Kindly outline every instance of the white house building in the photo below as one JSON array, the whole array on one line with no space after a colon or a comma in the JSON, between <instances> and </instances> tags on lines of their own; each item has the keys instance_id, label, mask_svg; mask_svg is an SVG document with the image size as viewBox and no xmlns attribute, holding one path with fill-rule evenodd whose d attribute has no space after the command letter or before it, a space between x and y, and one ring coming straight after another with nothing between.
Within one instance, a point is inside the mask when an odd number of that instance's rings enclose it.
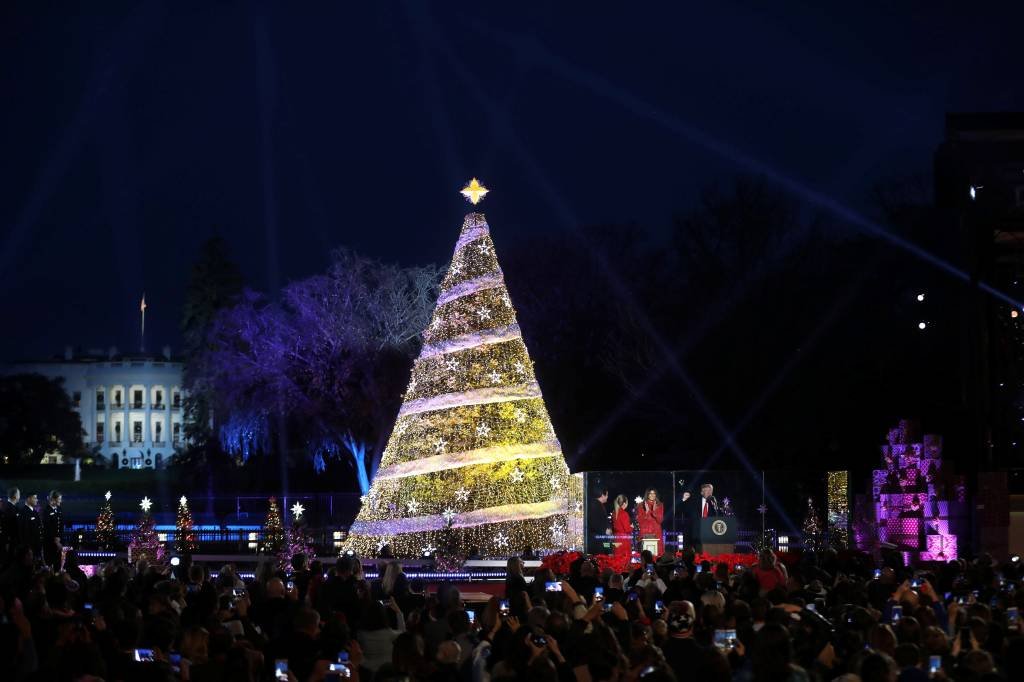
<instances>
[{"instance_id":1,"label":"white house building","mask_svg":"<svg viewBox=\"0 0 1024 682\"><path fill-rule=\"evenodd\" d=\"M81 418L86 446L96 450L108 463L114 458L118 467L137 468L152 468L166 463L175 450L184 445L183 404L183 364L170 356L170 347L165 347L162 356L140 355L121 355L113 348L106 354L94 351L77 357L68 347L63 358L44 361L15 363L10 370L19 373L33 372L52 378L63 378L64 386ZM43 462L60 463L60 455L48 455Z\"/></svg>"}]
</instances>

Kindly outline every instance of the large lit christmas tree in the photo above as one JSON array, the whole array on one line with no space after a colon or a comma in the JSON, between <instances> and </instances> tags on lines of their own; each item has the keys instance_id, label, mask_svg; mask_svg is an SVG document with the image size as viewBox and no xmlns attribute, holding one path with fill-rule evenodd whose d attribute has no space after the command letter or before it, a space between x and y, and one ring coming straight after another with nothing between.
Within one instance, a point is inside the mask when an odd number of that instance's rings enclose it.
<instances>
[{"instance_id":1,"label":"large lit christmas tree","mask_svg":"<svg viewBox=\"0 0 1024 682\"><path fill-rule=\"evenodd\" d=\"M101 549L108 549L115 543L115 521L111 503L112 492L107 491L105 495L105 501L97 518L95 535L97 546Z\"/></svg>"},{"instance_id":2,"label":"large lit christmas tree","mask_svg":"<svg viewBox=\"0 0 1024 682\"><path fill-rule=\"evenodd\" d=\"M424 344L414 366L398 417L375 477L344 547L369 555L388 543L396 556L415 556L436 551L442 544L465 557L474 548L483 555L510 555L526 549L563 549L582 545L582 480L568 470L544 403L496 256L486 220L480 212L467 214L431 320L423 335ZM474 204L488 191L474 179L462 192Z\"/></svg>"},{"instance_id":3,"label":"large lit christmas tree","mask_svg":"<svg viewBox=\"0 0 1024 682\"><path fill-rule=\"evenodd\" d=\"M152 505L151 501L148 496L143 498L140 506L143 512L138 524L131 536L128 548L129 561L135 562L141 559L145 559L151 563L158 563L162 561L165 552L164 547L155 529L155 522L149 511Z\"/></svg>"},{"instance_id":4,"label":"large lit christmas tree","mask_svg":"<svg viewBox=\"0 0 1024 682\"><path fill-rule=\"evenodd\" d=\"M184 495L180 498L177 512L175 540L175 551L180 554L194 554L198 549L195 532L193 526L192 516L187 503L187 499Z\"/></svg>"}]
</instances>

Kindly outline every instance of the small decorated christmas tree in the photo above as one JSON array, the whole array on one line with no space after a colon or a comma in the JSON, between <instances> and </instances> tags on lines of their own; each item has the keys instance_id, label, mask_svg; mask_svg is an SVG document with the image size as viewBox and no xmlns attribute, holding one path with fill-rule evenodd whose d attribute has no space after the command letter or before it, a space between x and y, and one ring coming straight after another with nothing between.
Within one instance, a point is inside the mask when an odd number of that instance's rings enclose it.
<instances>
[{"instance_id":1,"label":"small decorated christmas tree","mask_svg":"<svg viewBox=\"0 0 1024 682\"><path fill-rule=\"evenodd\" d=\"M175 551L180 554L194 554L198 549L195 532L193 528L193 520L187 502L187 498L183 495L180 499L177 513L175 543Z\"/></svg>"},{"instance_id":2,"label":"small decorated christmas tree","mask_svg":"<svg viewBox=\"0 0 1024 682\"><path fill-rule=\"evenodd\" d=\"M812 498L808 496L806 515L802 527L803 542L805 551L812 552L816 552L822 549L822 526Z\"/></svg>"},{"instance_id":3,"label":"small decorated christmas tree","mask_svg":"<svg viewBox=\"0 0 1024 682\"><path fill-rule=\"evenodd\" d=\"M277 554L278 559L277 563L280 570L290 571L292 567L291 560L296 554L305 554L308 561L312 561L316 555L316 549L305 522L302 518L304 508L300 502L296 502L291 509L293 517L292 522L285 535L285 540Z\"/></svg>"},{"instance_id":4,"label":"small decorated christmas tree","mask_svg":"<svg viewBox=\"0 0 1024 682\"><path fill-rule=\"evenodd\" d=\"M110 500L112 495L111 491L107 491L105 495L105 502L101 508L96 523L96 542L98 547L105 550L110 548L115 543L115 525L114 516Z\"/></svg>"},{"instance_id":5,"label":"small decorated christmas tree","mask_svg":"<svg viewBox=\"0 0 1024 682\"><path fill-rule=\"evenodd\" d=\"M276 497L269 497L269 508L264 527L263 540L263 551L267 554L279 554L285 544L285 536L280 509Z\"/></svg>"},{"instance_id":6,"label":"small decorated christmas tree","mask_svg":"<svg viewBox=\"0 0 1024 682\"><path fill-rule=\"evenodd\" d=\"M164 546L155 530L155 522L149 512L152 503L148 497L144 497L141 503L143 514L137 526L133 531L128 548L129 560L135 562L144 558L152 564L162 562L164 555Z\"/></svg>"}]
</instances>

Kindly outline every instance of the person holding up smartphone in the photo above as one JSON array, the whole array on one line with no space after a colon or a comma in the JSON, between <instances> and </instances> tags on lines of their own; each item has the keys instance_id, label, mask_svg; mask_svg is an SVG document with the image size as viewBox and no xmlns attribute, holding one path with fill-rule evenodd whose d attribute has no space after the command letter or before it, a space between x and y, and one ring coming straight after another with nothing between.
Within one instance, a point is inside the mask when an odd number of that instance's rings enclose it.
<instances>
[{"instance_id":1,"label":"person holding up smartphone","mask_svg":"<svg viewBox=\"0 0 1024 682\"><path fill-rule=\"evenodd\" d=\"M393 642L406 628L403 614L392 596L382 601L374 601L367 605L363 612L363 621L358 632L357 639L363 654L364 666L375 673L383 665L392 661ZM391 627L389 620L389 612L396 623L396 627Z\"/></svg>"},{"instance_id":2,"label":"person holding up smartphone","mask_svg":"<svg viewBox=\"0 0 1024 682\"><path fill-rule=\"evenodd\" d=\"M657 573L654 564L647 564L635 585L637 588L645 588L650 585L654 585L657 589L659 594L665 593L667 586Z\"/></svg>"}]
</instances>

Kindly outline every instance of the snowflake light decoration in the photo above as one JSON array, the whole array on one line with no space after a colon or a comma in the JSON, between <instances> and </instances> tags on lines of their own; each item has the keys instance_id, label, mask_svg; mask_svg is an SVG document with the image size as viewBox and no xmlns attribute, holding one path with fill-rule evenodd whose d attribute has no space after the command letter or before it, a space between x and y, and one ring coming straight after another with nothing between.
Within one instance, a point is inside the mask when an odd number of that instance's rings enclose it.
<instances>
[{"instance_id":1,"label":"snowflake light decoration","mask_svg":"<svg viewBox=\"0 0 1024 682\"><path fill-rule=\"evenodd\" d=\"M486 437L490 432L490 427L486 424L481 424L476 427L476 434L481 437Z\"/></svg>"},{"instance_id":2,"label":"snowflake light decoration","mask_svg":"<svg viewBox=\"0 0 1024 682\"><path fill-rule=\"evenodd\" d=\"M522 482L525 478L525 474L516 466L510 475L511 482L518 484Z\"/></svg>"},{"instance_id":3,"label":"snowflake light decoration","mask_svg":"<svg viewBox=\"0 0 1024 682\"><path fill-rule=\"evenodd\" d=\"M440 454L444 453L447 445L448 444L446 440L440 437L434 444L434 449L436 453Z\"/></svg>"},{"instance_id":4,"label":"snowflake light decoration","mask_svg":"<svg viewBox=\"0 0 1024 682\"><path fill-rule=\"evenodd\" d=\"M468 502L470 495L470 491L464 488L460 488L455 491L455 496L458 501L463 503Z\"/></svg>"},{"instance_id":5,"label":"snowflake light decoration","mask_svg":"<svg viewBox=\"0 0 1024 682\"><path fill-rule=\"evenodd\" d=\"M494 537L494 543L496 547L507 547L509 544L509 539L508 535L503 532L498 532Z\"/></svg>"},{"instance_id":6,"label":"snowflake light decoration","mask_svg":"<svg viewBox=\"0 0 1024 682\"><path fill-rule=\"evenodd\" d=\"M408 513L413 515L417 513L419 506L419 502L413 497L406 505Z\"/></svg>"},{"instance_id":7,"label":"snowflake light decoration","mask_svg":"<svg viewBox=\"0 0 1024 682\"><path fill-rule=\"evenodd\" d=\"M446 507L442 513L442 515L445 520L447 524L451 524L457 513L450 507Z\"/></svg>"}]
</instances>

